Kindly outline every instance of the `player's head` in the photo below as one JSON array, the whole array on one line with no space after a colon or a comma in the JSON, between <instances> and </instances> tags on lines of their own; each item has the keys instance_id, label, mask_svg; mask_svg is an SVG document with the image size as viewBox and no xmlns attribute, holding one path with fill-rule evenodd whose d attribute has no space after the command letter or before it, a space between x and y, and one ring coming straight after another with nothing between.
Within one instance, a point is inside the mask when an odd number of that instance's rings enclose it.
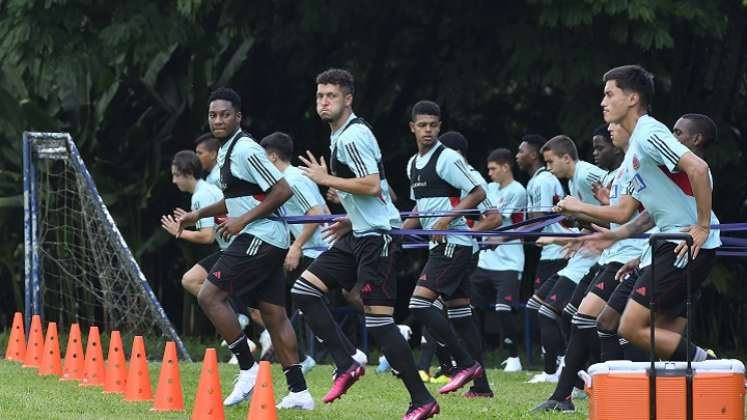
<instances>
[{"instance_id":1,"label":"player's head","mask_svg":"<svg viewBox=\"0 0 747 420\"><path fill-rule=\"evenodd\" d=\"M642 115L650 112L654 91L654 76L639 65L626 65L611 69L603 75L604 90L603 99L601 103L604 120L608 123L622 121L631 111Z\"/></svg>"},{"instance_id":2,"label":"player's head","mask_svg":"<svg viewBox=\"0 0 747 420\"><path fill-rule=\"evenodd\" d=\"M541 166L544 162L540 150L547 140L543 136L536 134L527 134L522 137L516 156L515 156L518 167L523 171L528 173L537 166Z\"/></svg>"},{"instance_id":3,"label":"player's head","mask_svg":"<svg viewBox=\"0 0 747 420\"><path fill-rule=\"evenodd\" d=\"M260 144L264 147L270 161L274 163L274 164L279 161L285 163L289 163L292 157L294 149L294 143L291 136L282 132L275 132L261 139Z\"/></svg>"},{"instance_id":4,"label":"player's head","mask_svg":"<svg viewBox=\"0 0 747 420\"><path fill-rule=\"evenodd\" d=\"M351 110L354 92L354 79L351 73L346 70L333 68L320 73L316 78L317 89L316 94L316 109L319 116L323 121L330 123L339 119L344 115L346 110Z\"/></svg>"},{"instance_id":5,"label":"player's head","mask_svg":"<svg viewBox=\"0 0 747 420\"><path fill-rule=\"evenodd\" d=\"M218 151L220 147L220 141L213 136L212 133L208 132L201 135L195 141L195 152L204 170L209 171L216 165Z\"/></svg>"},{"instance_id":6,"label":"player's head","mask_svg":"<svg viewBox=\"0 0 747 420\"><path fill-rule=\"evenodd\" d=\"M233 89L227 88L218 88L210 94L209 101L208 120L211 132L216 139L225 139L229 136L233 135L240 125L242 116L241 113L241 98Z\"/></svg>"},{"instance_id":7,"label":"player's head","mask_svg":"<svg viewBox=\"0 0 747 420\"><path fill-rule=\"evenodd\" d=\"M201 173L202 167L196 153L190 150L183 150L176 153L172 161L171 167L172 181L180 191L187 192L191 192L194 184Z\"/></svg>"},{"instance_id":8,"label":"player's head","mask_svg":"<svg viewBox=\"0 0 747 420\"><path fill-rule=\"evenodd\" d=\"M439 135L441 124L441 114L440 107L434 102L426 100L421 100L412 106L411 115L411 120L409 124L410 130L415 136L417 144L422 147L429 147L435 142Z\"/></svg>"},{"instance_id":9,"label":"player's head","mask_svg":"<svg viewBox=\"0 0 747 420\"><path fill-rule=\"evenodd\" d=\"M604 169L611 170L615 169L619 164L623 155L622 150L613 144L608 127L610 124L603 124L595 128L592 136L593 152L593 158L596 165Z\"/></svg>"},{"instance_id":10,"label":"player's head","mask_svg":"<svg viewBox=\"0 0 747 420\"><path fill-rule=\"evenodd\" d=\"M692 150L702 150L709 146L717 140L718 134L717 126L710 117L702 114L688 113L678 119L673 128L673 133L680 143Z\"/></svg>"},{"instance_id":11,"label":"player's head","mask_svg":"<svg viewBox=\"0 0 747 420\"><path fill-rule=\"evenodd\" d=\"M513 176L512 167L514 159L509 149L502 148L494 150L488 155L487 162L488 175L492 181L500 183Z\"/></svg>"},{"instance_id":12,"label":"player's head","mask_svg":"<svg viewBox=\"0 0 747 420\"><path fill-rule=\"evenodd\" d=\"M438 141L447 147L456 151L465 157L469 146L468 141L465 136L461 133L457 131L449 131L444 133L438 137Z\"/></svg>"},{"instance_id":13,"label":"player's head","mask_svg":"<svg viewBox=\"0 0 747 420\"><path fill-rule=\"evenodd\" d=\"M564 135L559 135L552 138L545 143L540 150L546 163L548 170L557 177L563 179L572 178L574 165L578 160L578 154L576 146L572 139Z\"/></svg>"},{"instance_id":14,"label":"player's head","mask_svg":"<svg viewBox=\"0 0 747 420\"><path fill-rule=\"evenodd\" d=\"M624 150L628 147L630 137L630 133L619 123L610 123L607 128L613 143L617 147Z\"/></svg>"}]
</instances>

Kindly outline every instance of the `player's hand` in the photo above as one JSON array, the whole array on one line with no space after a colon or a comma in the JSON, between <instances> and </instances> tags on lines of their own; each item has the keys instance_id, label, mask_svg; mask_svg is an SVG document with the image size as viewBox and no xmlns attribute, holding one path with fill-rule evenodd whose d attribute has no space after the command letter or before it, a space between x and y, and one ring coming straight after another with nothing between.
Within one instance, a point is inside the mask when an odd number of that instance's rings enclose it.
<instances>
[{"instance_id":1,"label":"player's hand","mask_svg":"<svg viewBox=\"0 0 747 420\"><path fill-rule=\"evenodd\" d=\"M300 262L302 255L302 250L300 247L291 245L286 255L284 262L284 267L286 271L291 272L297 268Z\"/></svg>"},{"instance_id":2,"label":"player's hand","mask_svg":"<svg viewBox=\"0 0 747 420\"><path fill-rule=\"evenodd\" d=\"M175 208L173 212L173 216L175 220L178 219L187 213L187 211L181 208L177 207L178 208Z\"/></svg>"},{"instance_id":3,"label":"player's hand","mask_svg":"<svg viewBox=\"0 0 747 420\"><path fill-rule=\"evenodd\" d=\"M299 155L298 157L305 166L299 166L299 168L306 176L319 185L325 185L325 181L329 174L328 169L323 156L320 156L319 160L309 151L306 152L306 157Z\"/></svg>"},{"instance_id":4,"label":"player's hand","mask_svg":"<svg viewBox=\"0 0 747 420\"><path fill-rule=\"evenodd\" d=\"M321 228L322 238L327 241L332 240L338 240L347 234L352 230L352 224L350 220L346 218L337 220L333 224Z\"/></svg>"},{"instance_id":5,"label":"player's hand","mask_svg":"<svg viewBox=\"0 0 747 420\"><path fill-rule=\"evenodd\" d=\"M336 189L332 188L329 188L326 193L326 197L327 201L337 204L340 204L340 198L338 193Z\"/></svg>"},{"instance_id":6,"label":"player's hand","mask_svg":"<svg viewBox=\"0 0 747 420\"><path fill-rule=\"evenodd\" d=\"M693 239L692 252L692 259L694 260L697 256L702 246L707 239L710 233L710 228L697 225L692 225L681 230L682 232L689 233ZM682 241L677 246L674 251L678 255L678 259L686 258L687 254L687 246L686 242Z\"/></svg>"},{"instance_id":7,"label":"player's hand","mask_svg":"<svg viewBox=\"0 0 747 420\"><path fill-rule=\"evenodd\" d=\"M161 219L161 224L163 229L165 230L171 235L177 238L180 238L181 231L179 228L179 224L172 215L163 215Z\"/></svg>"},{"instance_id":8,"label":"player's hand","mask_svg":"<svg viewBox=\"0 0 747 420\"><path fill-rule=\"evenodd\" d=\"M553 207L553 211L560 213L567 214L579 212L581 208L581 201L575 197L571 196L567 196L562 199Z\"/></svg>"},{"instance_id":9,"label":"player's hand","mask_svg":"<svg viewBox=\"0 0 747 420\"><path fill-rule=\"evenodd\" d=\"M217 233L225 240L228 241L231 237L239 234L244 228L247 224L239 217L227 217L225 221L219 225Z\"/></svg>"},{"instance_id":10,"label":"player's hand","mask_svg":"<svg viewBox=\"0 0 747 420\"><path fill-rule=\"evenodd\" d=\"M619 240L624 239L618 232L618 230L611 230L592 223L592 226L597 232L579 237L577 240L581 241L588 250L593 253L600 253L605 249L609 248L613 244Z\"/></svg>"},{"instance_id":11,"label":"player's hand","mask_svg":"<svg viewBox=\"0 0 747 420\"><path fill-rule=\"evenodd\" d=\"M437 220L431 228L431 230L448 230L449 224L451 220L450 218L441 217L437 219ZM431 235L431 241L437 243L446 242L446 235Z\"/></svg>"},{"instance_id":12,"label":"player's hand","mask_svg":"<svg viewBox=\"0 0 747 420\"><path fill-rule=\"evenodd\" d=\"M622 281L639 266L640 262L640 256L629 261L622 265L615 275L615 279L620 282Z\"/></svg>"},{"instance_id":13,"label":"player's hand","mask_svg":"<svg viewBox=\"0 0 747 420\"><path fill-rule=\"evenodd\" d=\"M604 186L601 182L597 181L592 184L592 191L596 199L603 205L609 205L609 189Z\"/></svg>"},{"instance_id":14,"label":"player's hand","mask_svg":"<svg viewBox=\"0 0 747 420\"><path fill-rule=\"evenodd\" d=\"M563 245L564 258L569 259L578 252L582 245L583 244L579 241L569 241Z\"/></svg>"},{"instance_id":15,"label":"player's hand","mask_svg":"<svg viewBox=\"0 0 747 420\"><path fill-rule=\"evenodd\" d=\"M176 218L178 225L177 229L178 231L178 235L177 237L181 235L181 233L185 227L194 226L199 219L197 211L185 212L182 216Z\"/></svg>"}]
</instances>

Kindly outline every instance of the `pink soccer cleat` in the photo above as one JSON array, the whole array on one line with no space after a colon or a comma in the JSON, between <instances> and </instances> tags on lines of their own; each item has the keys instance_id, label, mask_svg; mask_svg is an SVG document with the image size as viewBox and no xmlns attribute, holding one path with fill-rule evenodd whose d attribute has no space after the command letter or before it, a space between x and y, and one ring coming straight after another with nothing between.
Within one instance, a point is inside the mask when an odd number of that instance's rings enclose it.
<instances>
[{"instance_id":1,"label":"pink soccer cleat","mask_svg":"<svg viewBox=\"0 0 747 420\"><path fill-rule=\"evenodd\" d=\"M449 383L442 387L438 392L442 394L446 394L457 390L475 378L482 376L483 372L483 369L479 362L475 362L472 366L457 371L453 374Z\"/></svg>"},{"instance_id":2,"label":"pink soccer cleat","mask_svg":"<svg viewBox=\"0 0 747 420\"><path fill-rule=\"evenodd\" d=\"M332 388L330 390L323 399L323 403L330 403L344 395L347 391L360 377L364 376L365 372L364 367L354 362L353 365L347 370L335 378Z\"/></svg>"},{"instance_id":3,"label":"pink soccer cleat","mask_svg":"<svg viewBox=\"0 0 747 420\"><path fill-rule=\"evenodd\" d=\"M410 407L407 412L403 418L403 420L419 420L431 418L440 412L440 408L437 402L435 400L420 406L416 407Z\"/></svg>"}]
</instances>

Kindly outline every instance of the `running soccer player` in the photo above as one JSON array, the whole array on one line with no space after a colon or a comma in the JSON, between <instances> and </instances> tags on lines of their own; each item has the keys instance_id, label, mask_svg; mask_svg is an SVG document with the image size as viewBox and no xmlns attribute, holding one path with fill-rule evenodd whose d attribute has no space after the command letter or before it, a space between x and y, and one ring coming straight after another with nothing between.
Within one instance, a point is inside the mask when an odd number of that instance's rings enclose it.
<instances>
[{"instance_id":1,"label":"running soccer player","mask_svg":"<svg viewBox=\"0 0 747 420\"><path fill-rule=\"evenodd\" d=\"M223 403L228 406L237 404L249 398L255 384L259 365L255 362L246 339L226 299L233 298L243 302L242 306L257 307L270 334L288 383L289 393L279 404L280 408L314 409L314 402L308 390L298 358L296 335L286 315L283 264L289 243L289 234L285 223L266 218L275 213L293 193L282 174L267 159L264 149L240 129L241 115L241 98L234 90L222 87L213 92L209 99L208 120L212 134L222 142L218 156L224 199L179 217L180 228L194 223L203 218L227 213L228 217L219 227L218 231L224 238L233 237L232 241L216 262L198 294L198 303L237 357L240 370L235 386Z\"/></svg>"},{"instance_id":2,"label":"running soccer player","mask_svg":"<svg viewBox=\"0 0 747 420\"><path fill-rule=\"evenodd\" d=\"M682 332L687 321L685 304L687 264L691 264L693 287L699 287L707 276L715 255L715 249L721 245L719 231L710 229L710 224L717 224L718 220L711 210L711 183L708 164L676 139L663 124L648 115L654 88L653 76L637 64L612 68L603 76L604 94L601 104L605 121L618 123L631 134L630 145L621 169L630 173L631 181L630 185L631 195L645 207L646 211L630 222L617 229L591 235L586 240L602 247L609 241L618 241L656 226L663 232L688 232L693 238L692 259L688 260L687 245L673 241L662 241L654 249L657 290L651 290L652 265L641 271L621 318L619 330L620 335L641 349L650 349L650 313L648 307L651 292L657 301L657 317L655 349L658 357L670 360L685 360L687 344ZM708 356L705 350L693 345L691 357L694 361L705 360Z\"/></svg>"},{"instance_id":3,"label":"running soccer player","mask_svg":"<svg viewBox=\"0 0 747 420\"><path fill-rule=\"evenodd\" d=\"M495 248L480 251L478 265L471 278L471 304L477 308L488 308L485 313L485 328L497 326L497 332L501 335L503 345L509 356L503 363L505 372L518 372L522 370L516 343L516 327L512 318L512 313L519 304L519 297L522 273L524 266L524 249L520 239L504 240ZM501 226L507 226L522 221L527 202L527 191L521 184L514 180L512 167L513 158L509 149L498 149L491 152L487 159L488 174L492 182L487 185L487 195L497 206L501 213Z\"/></svg>"},{"instance_id":4,"label":"running soccer player","mask_svg":"<svg viewBox=\"0 0 747 420\"><path fill-rule=\"evenodd\" d=\"M196 139L195 144L195 152L202 166L202 168L207 175L205 179L208 183L213 185L220 189L221 188L220 179L220 169L217 161L218 151L220 147L220 141L214 137L212 133L208 132L203 134Z\"/></svg>"},{"instance_id":5,"label":"running soccer player","mask_svg":"<svg viewBox=\"0 0 747 420\"><path fill-rule=\"evenodd\" d=\"M333 357L337 369L332 388L322 400L327 404L340 397L364 374L364 367L355 362L342 344L337 327L323 299L324 294L333 288L339 287L350 290L359 282L366 315L366 328L379 344L393 369L397 371L410 395L411 402L404 419L425 419L437 414L440 408L419 377L411 351L394 322L393 314L396 297L396 287L391 254L398 247L389 234L391 227L391 200L388 194L383 194L383 173L382 157L377 141L368 125L353 113L354 79L348 71L339 69L328 69L317 76L316 105L318 116L331 127L329 171L323 157L318 159L309 152L300 158L305 166L300 167L304 174L319 185L335 189L350 221L351 232L342 233L329 250L322 253L303 273L292 288L292 294L314 332L326 345Z\"/></svg>"},{"instance_id":6,"label":"running soccer player","mask_svg":"<svg viewBox=\"0 0 747 420\"><path fill-rule=\"evenodd\" d=\"M531 379L529 383L546 382L557 382L558 378L557 368L548 372L553 366L553 360L563 354L570 329L570 320L561 317L576 288L599 258L599 254L580 247L569 260L567 266L548 279L535 294L544 302L539 309L540 335L545 352L545 371ZM561 179L568 179L569 193L582 201L598 205L602 203L593 195L594 186L608 173L593 164L580 160L575 144L569 137L562 135L551 138L540 150L552 174Z\"/></svg>"}]
</instances>

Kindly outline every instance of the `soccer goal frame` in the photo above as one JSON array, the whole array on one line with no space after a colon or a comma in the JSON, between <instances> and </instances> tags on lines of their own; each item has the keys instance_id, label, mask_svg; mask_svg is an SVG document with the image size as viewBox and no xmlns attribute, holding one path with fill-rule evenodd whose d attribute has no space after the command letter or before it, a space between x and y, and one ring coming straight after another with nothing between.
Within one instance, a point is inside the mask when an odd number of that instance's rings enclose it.
<instances>
[{"instance_id":1,"label":"soccer goal frame","mask_svg":"<svg viewBox=\"0 0 747 420\"><path fill-rule=\"evenodd\" d=\"M191 362L190 356L139 266L112 217L70 134L66 133L34 132L23 132L23 146L24 233L25 263L25 321L28 328L33 313L44 316L44 271L41 266L44 256L41 248L40 211L39 170L36 165L43 161L65 161L59 164L76 174L78 194L87 194L86 205L90 207L94 222L102 225L95 227L108 236L107 243L118 270L123 270L127 272L128 289L139 295L136 299L141 307L132 307L131 311L142 311L148 317L150 324L145 325L159 330L165 338L175 342L182 358ZM106 307L106 303L97 303Z\"/></svg>"}]
</instances>

